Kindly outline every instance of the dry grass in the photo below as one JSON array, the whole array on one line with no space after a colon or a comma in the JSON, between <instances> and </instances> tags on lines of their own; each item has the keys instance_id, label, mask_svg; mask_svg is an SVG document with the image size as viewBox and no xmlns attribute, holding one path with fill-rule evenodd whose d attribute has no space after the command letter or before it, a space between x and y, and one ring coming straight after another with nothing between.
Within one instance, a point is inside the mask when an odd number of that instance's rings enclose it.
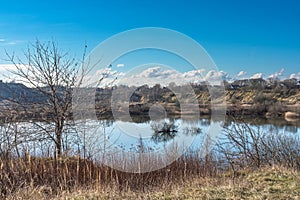
<instances>
[{"instance_id":1,"label":"dry grass","mask_svg":"<svg viewBox=\"0 0 300 200\"><path fill-rule=\"evenodd\" d=\"M32 158L28 157L20 159L1 159L1 174L0 178L1 184L1 199L36 199L40 200L47 199L74 199L78 200L89 199L300 199L300 172L291 168L277 167L265 167L253 169L248 168L233 172L228 169L220 170L213 157L209 159L203 160L196 159L192 157L185 156L175 162L171 165L163 169L157 171L141 174L135 174L120 172L105 166L96 164L91 161L73 157L62 159L56 164L52 159Z\"/></svg>"},{"instance_id":2,"label":"dry grass","mask_svg":"<svg viewBox=\"0 0 300 200\"><path fill-rule=\"evenodd\" d=\"M157 190L143 193L136 192L138 193L129 192L117 194L111 191L106 192L84 191L80 191L84 194L76 193L55 198L57 199L133 199L300 199L300 174L283 168L266 168L256 171L243 172L234 182L229 176L222 176L211 178L195 178L190 181L167 188L165 190L157 188Z\"/></svg>"},{"instance_id":3,"label":"dry grass","mask_svg":"<svg viewBox=\"0 0 300 200\"><path fill-rule=\"evenodd\" d=\"M75 193L79 191L90 190L101 191L105 193L109 190L113 194L127 194L132 192L137 194L160 190L169 190L178 185L183 185L191 179L203 177L216 176L217 172L217 166L210 161L204 161L193 156L192 153L182 157L170 165L163 169L146 173L125 173L97 163L89 160L84 160L79 157L70 157L61 159L57 161L47 158L33 158L29 156L21 158L14 158L6 157L0 159L0 192L1 198L8 198L19 196L30 199L46 199L62 195Z\"/></svg>"},{"instance_id":4,"label":"dry grass","mask_svg":"<svg viewBox=\"0 0 300 200\"><path fill-rule=\"evenodd\" d=\"M299 140L298 136L270 135L266 137L258 130L252 130L246 125L227 131L227 142L212 151L203 159L199 158L199 154L190 150L170 165L162 169L146 173L127 173L105 166L94 161L74 156L66 157L56 160L40 157L31 157L29 153L22 157L15 157L9 154L0 156L0 199L79 199L201 199L300 199L300 167ZM124 156L114 156L116 163L123 163ZM229 144L236 148L226 148ZM244 146L241 144L249 144Z\"/></svg>"},{"instance_id":5,"label":"dry grass","mask_svg":"<svg viewBox=\"0 0 300 200\"><path fill-rule=\"evenodd\" d=\"M79 188L75 191L71 192L64 192L50 198L56 200L62 199L66 200L103 199L300 199L300 173L280 167L266 168L253 171L241 171L238 177L234 181L230 173L225 173L219 176L203 178L199 177L180 183L173 183L166 186L153 188L152 190L142 191L120 191L117 187L105 188ZM50 199L45 193L46 188L40 187L35 188L26 188L18 191L12 195L7 197L7 199Z\"/></svg>"}]
</instances>

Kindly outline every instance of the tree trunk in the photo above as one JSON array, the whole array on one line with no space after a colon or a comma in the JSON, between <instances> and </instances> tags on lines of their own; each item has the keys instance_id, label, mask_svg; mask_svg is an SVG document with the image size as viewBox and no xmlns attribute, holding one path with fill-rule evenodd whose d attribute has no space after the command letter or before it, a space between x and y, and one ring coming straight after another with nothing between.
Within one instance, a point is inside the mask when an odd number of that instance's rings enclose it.
<instances>
[{"instance_id":1,"label":"tree trunk","mask_svg":"<svg viewBox=\"0 0 300 200\"><path fill-rule=\"evenodd\" d=\"M56 149L55 154L56 158L60 158L62 154L62 130L61 128L57 128L55 132L56 136L56 140L55 145L56 143Z\"/></svg>"}]
</instances>

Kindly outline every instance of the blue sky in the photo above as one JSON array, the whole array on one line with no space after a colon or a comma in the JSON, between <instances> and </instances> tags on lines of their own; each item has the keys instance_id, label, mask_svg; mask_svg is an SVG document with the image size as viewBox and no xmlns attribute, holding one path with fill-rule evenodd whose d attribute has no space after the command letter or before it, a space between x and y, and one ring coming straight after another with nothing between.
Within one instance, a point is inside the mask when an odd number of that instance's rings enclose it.
<instances>
[{"instance_id":1,"label":"blue sky","mask_svg":"<svg viewBox=\"0 0 300 200\"><path fill-rule=\"evenodd\" d=\"M138 1L129 0L109 1L40 1L35 0L23 2L12 0L1 2L0 11L0 58L5 58L4 50L20 55L30 42L34 42L36 38L43 40L56 40L62 48L79 57L83 51L85 42L88 46L88 51L92 50L96 45L114 34L130 29L142 27L162 27L172 29L186 34L201 44L211 56L220 70L227 72L232 76L243 70L250 76L257 73L262 73L267 76L279 71L284 68L282 75L287 77L293 73L298 73L300 69L300 1L265 1L251 0L197 1L166 0Z\"/></svg>"}]
</instances>

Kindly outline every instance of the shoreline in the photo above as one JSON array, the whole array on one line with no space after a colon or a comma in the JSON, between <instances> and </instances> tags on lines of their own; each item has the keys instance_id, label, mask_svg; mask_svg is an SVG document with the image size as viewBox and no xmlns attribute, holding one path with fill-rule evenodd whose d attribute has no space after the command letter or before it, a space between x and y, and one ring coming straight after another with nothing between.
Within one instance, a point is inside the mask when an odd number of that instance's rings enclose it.
<instances>
[{"instance_id":1,"label":"shoreline","mask_svg":"<svg viewBox=\"0 0 300 200\"><path fill-rule=\"evenodd\" d=\"M267 112L262 112L256 109L255 105L247 104L240 105L228 104L224 107L225 106L216 107L216 109L211 109L210 105L203 105L203 104L199 106L199 113L194 112L186 113L181 113L180 108L173 105L166 104L162 104L166 111L165 113L158 113L159 118L172 118L193 119L197 118L202 119L210 119L212 116L212 112L214 112L214 116L216 116L216 120L218 119L222 120L222 118L233 118L239 120L248 119L271 120L278 121L293 122L300 123L300 105L290 105L286 106L278 112L274 112L270 114ZM133 121L140 121L138 120L146 121L150 120L149 114L149 110L151 106L148 104L131 104L127 110L125 107L120 107L117 112L113 112L107 108L97 109L93 111L88 112L93 119L96 114L97 120L115 120L114 114L119 119L126 119L128 116L128 111L131 118L138 119ZM11 121L13 118L13 121L42 121L51 120L52 113L44 113L41 111L36 111L36 112L28 110L26 111L17 111L13 110L8 113L5 110L0 113L0 122L5 123L5 121ZM218 116L218 110L222 113ZM70 114L69 119L72 120L72 116ZM85 113L86 112L83 107L82 109Z\"/></svg>"}]
</instances>

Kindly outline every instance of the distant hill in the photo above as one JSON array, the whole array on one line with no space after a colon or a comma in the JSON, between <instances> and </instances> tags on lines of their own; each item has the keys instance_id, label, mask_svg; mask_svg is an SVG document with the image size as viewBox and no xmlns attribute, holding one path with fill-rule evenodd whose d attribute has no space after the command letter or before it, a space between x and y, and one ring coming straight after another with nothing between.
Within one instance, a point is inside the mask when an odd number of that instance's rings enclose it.
<instances>
[{"instance_id":1,"label":"distant hill","mask_svg":"<svg viewBox=\"0 0 300 200\"><path fill-rule=\"evenodd\" d=\"M286 111L295 111L300 113L300 82L295 79L289 79L281 81L277 80L251 79L244 80L237 80L231 83L224 81L225 95L214 97L215 101L223 102L224 96L227 103L227 113L231 115L249 115L272 116L283 116ZM131 112L137 115L148 113L150 106L154 103L159 103L163 104L169 113L180 113L180 104L177 97L170 88L175 88L176 91L187 91L186 85L179 86L173 83L173 85L168 87L157 84L153 86L144 85L137 87L133 86L129 87L124 85L116 86L109 88L97 88L95 96L96 102L96 110L100 110L102 115L111 115L111 98L114 90L119 91L114 94L114 99L121 109L125 106L124 101L127 101L130 105ZM20 83L5 83L0 80L0 110L2 105L9 106L9 102L20 102L29 106L34 103L43 106L47 104L47 98L37 88L30 88ZM201 114L210 114L211 95L208 86L203 83L201 84L191 84L194 93L183 97L183 99L198 99ZM58 85L57 89L60 95L64 94L65 88ZM38 109L32 112L39 112ZM47 91L46 86L43 90Z\"/></svg>"},{"instance_id":2,"label":"distant hill","mask_svg":"<svg viewBox=\"0 0 300 200\"><path fill-rule=\"evenodd\" d=\"M35 96L34 91L34 89L29 88L24 85L20 83L16 83L12 82L8 83L3 83L5 82L0 81L0 101L2 100L13 99L17 100L22 98L25 97L31 97Z\"/></svg>"}]
</instances>

